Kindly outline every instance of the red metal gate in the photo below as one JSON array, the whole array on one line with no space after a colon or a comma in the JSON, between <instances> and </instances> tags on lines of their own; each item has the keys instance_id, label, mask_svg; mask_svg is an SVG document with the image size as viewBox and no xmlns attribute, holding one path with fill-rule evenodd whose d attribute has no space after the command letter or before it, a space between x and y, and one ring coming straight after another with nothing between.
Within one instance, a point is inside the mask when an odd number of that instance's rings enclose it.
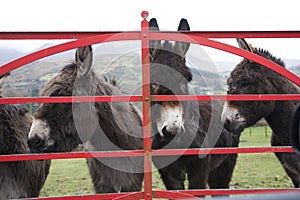
<instances>
[{"instance_id":1,"label":"red metal gate","mask_svg":"<svg viewBox=\"0 0 300 200\"><path fill-rule=\"evenodd\" d=\"M150 95L150 73L149 40L164 40L183 41L210 47L221 50L247 58L263 65L281 74L300 87L300 78L287 70L268 60L257 55L229 45L208 38L300 38L300 31L273 31L253 32L249 31L245 32L186 32L182 33L174 32L149 32L148 21L146 20L148 13L143 10L142 15L141 30L130 32L0 32L0 40L20 40L43 39L51 40L64 39L71 39L72 41L44 49L30 54L15 60L0 67L0 75L42 58L58 53L83 46L106 42L126 40L141 40L142 62L142 95L138 96L103 96L49 97L11 98L0 98L0 104L50 103L94 102L106 102L131 101L142 102L143 116L144 146L144 150L120 151L92 152L82 152L39 154L0 155L0 162L28 160L55 159L87 158L98 157L111 157L144 156L144 190L140 192L112 194L97 194L78 196L39 198L43 199L141 199L164 198L191 198L195 195L251 194L258 193L294 191L299 189L237 189L233 190L225 189L211 190L207 189L199 190L169 191L152 191L152 156L211 154L254 153L277 152L293 152L294 150L290 147L272 147L250 148L214 148L210 149L206 148L182 150L183 149L169 150L152 150L151 145L151 127L146 125L151 122L149 113L151 101L172 101L176 99L180 101L227 100L235 101L240 100L300 100L300 94L266 95L200 95L196 96L190 95L173 96L167 95Z\"/></svg>"}]
</instances>

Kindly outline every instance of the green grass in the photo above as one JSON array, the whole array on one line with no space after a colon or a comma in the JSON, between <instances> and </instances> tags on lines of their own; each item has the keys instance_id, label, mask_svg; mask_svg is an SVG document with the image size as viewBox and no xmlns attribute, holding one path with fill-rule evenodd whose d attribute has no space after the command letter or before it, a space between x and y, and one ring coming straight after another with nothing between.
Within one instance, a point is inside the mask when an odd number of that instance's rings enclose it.
<instances>
[{"instance_id":1,"label":"green grass","mask_svg":"<svg viewBox=\"0 0 300 200\"><path fill-rule=\"evenodd\" d=\"M292 188L293 186L289 178L284 171L281 165L273 153L264 153L260 154L239 154L237 163L231 183L231 186L235 188L261 188L288 187ZM64 160L53 160L48 178L41 192L41 196L56 196L69 195L92 194L94 193L92 184L89 175L85 159L68 159ZM251 135L250 133L250 129L246 129L241 136L241 140L240 147L257 146L270 146L270 140L271 130L268 128L266 133L265 127L258 127L254 128L251 128ZM157 171L154 171L153 176L153 189L165 189Z\"/></svg>"},{"instance_id":2,"label":"green grass","mask_svg":"<svg viewBox=\"0 0 300 200\"><path fill-rule=\"evenodd\" d=\"M63 160L52 160L50 171L45 184L39 196L54 196L71 195L90 194L94 193L92 183L89 174L85 159L67 159Z\"/></svg>"},{"instance_id":3,"label":"green grass","mask_svg":"<svg viewBox=\"0 0 300 200\"><path fill-rule=\"evenodd\" d=\"M285 172L279 161L273 153L263 153L259 154L239 154L238 159L232 180L231 185L236 188L270 188L275 187L279 188L284 187L288 187L293 188L293 184ZM240 147L263 146L270 146L270 141L271 131L269 127L267 129L264 127L254 127L256 128L247 129L244 131L241 137Z\"/></svg>"}]
</instances>

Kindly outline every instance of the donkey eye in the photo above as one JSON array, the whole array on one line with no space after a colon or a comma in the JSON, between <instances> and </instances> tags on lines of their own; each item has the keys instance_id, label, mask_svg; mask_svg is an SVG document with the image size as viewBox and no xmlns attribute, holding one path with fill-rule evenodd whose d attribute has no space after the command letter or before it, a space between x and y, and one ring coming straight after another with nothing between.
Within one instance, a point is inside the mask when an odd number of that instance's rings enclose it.
<instances>
[{"instance_id":1,"label":"donkey eye","mask_svg":"<svg viewBox=\"0 0 300 200\"><path fill-rule=\"evenodd\" d=\"M152 83L151 86L152 89L154 89L158 87L158 84L154 83Z\"/></svg>"},{"instance_id":2,"label":"donkey eye","mask_svg":"<svg viewBox=\"0 0 300 200\"><path fill-rule=\"evenodd\" d=\"M250 86L250 83L246 81L243 81L241 84L242 89L243 88L246 88Z\"/></svg>"}]
</instances>

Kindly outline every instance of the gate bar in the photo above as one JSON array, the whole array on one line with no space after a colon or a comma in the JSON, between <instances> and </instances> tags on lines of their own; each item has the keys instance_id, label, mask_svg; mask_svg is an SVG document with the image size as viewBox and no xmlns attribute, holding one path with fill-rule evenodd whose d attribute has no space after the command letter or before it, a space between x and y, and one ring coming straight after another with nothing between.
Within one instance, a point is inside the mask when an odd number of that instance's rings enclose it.
<instances>
[{"instance_id":1,"label":"gate bar","mask_svg":"<svg viewBox=\"0 0 300 200\"><path fill-rule=\"evenodd\" d=\"M0 162L16 161L31 160L37 160L60 159L88 158L98 158L117 157L140 156L150 153L143 150L122 150L120 151L101 151L79 152L55 153L26 154L20 154L0 155ZM294 152L294 149L290 146L279 146L277 147L237 147L215 148L201 148L179 149L170 149L152 150L152 156L163 156L186 155L191 155L214 154L226 154L249 153L256 153L289 152Z\"/></svg>"},{"instance_id":2,"label":"gate bar","mask_svg":"<svg viewBox=\"0 0 300 200\"><path fill-rule=\"evenodd\" d=\"M283 101L296 100L300 100L300 94L255 94L249 95L242 95L150 95L151 101L212 101L220 100L239 101L259 101L278 100ZM38 103L72 103L95 102L139 102L143 101L143 97L135 95L131 96L123 95L125 96L74 96L46 97L6 97L0 98L0 104L15 104Z\"/></svg>"},{"instance_id":3,"label":"gate bar","mask_svg":"<svg viewBox=\"0 0 300 200\"><path fill-rule=\"evenodd\" d=\"M0 32L0 40L49 40L78 39L98 35L115 34L122 33L125 31L76 31L68 32L70 31L52 32L25 32L19 31L21 32ZM233 38L300 38L300 31L190 31L188 32L180 32L183 34L190 36L196 36L208 38L228 38L226 39ZM175 33L172 31L159 31L162 33ZM128 33L139 33L139 31L128 31Z\"/></svg>"},{"instance_id":4,"label":"gate bar","mask_svg":"<svg viewBox=\"0 0 300 200\"><path fill-rule=\"evenodd\" d=\"M150 61L149 46L150 48L149 41L149 24L146 19L149 14L147 11L142 11L141 15L143 19L141 23L141 44L142 56L141 54L142 62L142 92L143 100L142 104L143 118L144 150L144 200L152 200L152 160L151 156L152 146L151 132L152 132L151 128L150 109L151 105L150 96Z\"/></svg>"}]
</instances>

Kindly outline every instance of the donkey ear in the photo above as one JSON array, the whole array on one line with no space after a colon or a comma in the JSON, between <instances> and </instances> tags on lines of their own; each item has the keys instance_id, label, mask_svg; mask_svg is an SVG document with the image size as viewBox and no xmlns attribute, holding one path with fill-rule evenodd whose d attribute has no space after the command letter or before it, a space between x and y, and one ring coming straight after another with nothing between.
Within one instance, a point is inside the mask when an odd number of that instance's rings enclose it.
<instances>
[{"instance_id":1,"label":"donkey ear","mask_svg":"<svg viewBox=\"0 0 300 200\"><path fill-rule=\"evenodd\" d=\"M6 79L10 74L10 72L8 72L5 74L0 76L0 90L4 84L4 83ZM0 92L1 94L1 90Z\"/></svg>"},{"instance_id":2,"label":"donkey ear","mask_svg":"<svg viewBox=\"0 0 300 200\"><path fill-rule=\"evenodd\" d=\"M190 46L190 43L184 42L175 42L174 48L175 52L176 52L183 57L185 56ZM178 31L190 31L190 27L187 20L183 18L182 18L178 27Z\"/></svg>"},{"instance_id":3,"label":"donkey ear","mask_svg":"<svg viewBox=\"0 0 300 200\"><path fill-rule=\"evenodd\" d=\"M252 45L247 42L246 41L244 38L237 38L237 42L240 48L253 53L255 50L255 49Z\"/></svg>"},{"instance_id":4,"label":"donkey ear","mask_svg":"<svg viewBox=\"0 0 300 200\"><path fill-rule=\"evenodd\" d=\"M159 28L156 18L152 18L149 22L149 27L150 31L159 31Z\"/></svg>"},{"instance_id":5,"label":"donkey ear","mask_svg":"<svg viewBox=\"0 0 300 200\"><path fill-rule=\"evenodd\" d=\"M10 75L10 72L8 72L2 75L0 75L0 79L4 78Z\"/></svg>"},{"instance_id":6,"label":"donkey ear","mask_svg":"<svg viewBox=\"0 0 300 200\"><path fill-rule=\"evenodd\" d=\"M80 77L85 76L90 70L92 65L93 57L92 47L90 46L83 46L85 47L81 47L76 50L76 54L75 57L77 69L78 71L77 76Z\"/></svg>"},{"instance_id":7,"label":"donkey ear","mask_svg":"<svg viewBox=\"0 0 300 200\"><path fill-rule=\"evenodd\" d=\"M150 43L150 54L152 59L154 55L156 50L161 48L161 41L159 40L151 40ZM156 19L154 18L152 18L149 22L149 30L150 32L159 31L159 27Z\"/></svg>"}]
</instances>

